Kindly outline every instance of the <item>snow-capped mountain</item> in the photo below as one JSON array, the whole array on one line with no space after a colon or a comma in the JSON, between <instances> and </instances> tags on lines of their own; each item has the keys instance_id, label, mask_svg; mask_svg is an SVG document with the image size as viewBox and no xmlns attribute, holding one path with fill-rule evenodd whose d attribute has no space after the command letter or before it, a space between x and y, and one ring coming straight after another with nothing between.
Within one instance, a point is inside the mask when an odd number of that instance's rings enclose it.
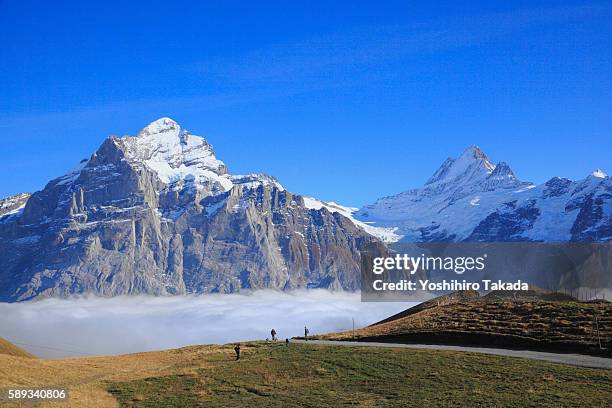
<instances>
[{"instance_id":1,"label":"snow-capped mountain","mask_svg":"<svg viewBox=\"0 0 612 408\"><path fill-rule=\"evenodd\" d=\"M359 256L365 247L385 249L382 242L411 241L559 241L604 242L612 240L612 179L600 169L579 182L556 177L541 185L520 181L506 162L494 163L475 145L455 159L448 158L423 187L381 199L371 205L358 209L290 193L275 178L262 174L232 175L205 139L191 134L171 119L162 118L146 126L137 136L109 137L90 158L85 159L64 175L49 182L44 189L31 195L26 193L0 200L0 302L89 293L105 296L128 294L176 294L238 291L242 289L319 287L353 290L360 288Z\"/></svg>"},{"instance_id":2,"label":"snow-capped mountain","mask_svg":"<svg viewBox=\"0 0 612 408\"><path fill-rule=\"evenodd\" d=\"M373 204L362 208L354 214L355 218L371 225L395 228L402 241L430 242L435 241L534 241L557 242L571 241L580 242L606 242L612 240L612 179L599 169L584 179L577 181L555 177L541 185L520 181L506 162L499 162L495 166L477 146L470 146L460 157L447 159L426 183L423 187L380 199Z\"/></svg>"},{"instance_id":3,"label":"snow-capped mountain","mask_svg":"<svg viewBox=\"0 0 612 408\"><path fill-rule=\"evenodd\" d=\"M145 127L136 137L109 137L89 159L84 159L68 173L52 181L41 191L0 201L0 300L6 301L89 293L106 296L126 294L175 294L237 291L241 289L320 287L354 290L359 287L360 250L366 245L395 237L390 229L373 227L352 219L352 209L290 193L273 177L261 174L231 175L223 162L216 158L212 146L204 139L189 133L171 119L162 118Z\"/></svg>"}]
</instances>

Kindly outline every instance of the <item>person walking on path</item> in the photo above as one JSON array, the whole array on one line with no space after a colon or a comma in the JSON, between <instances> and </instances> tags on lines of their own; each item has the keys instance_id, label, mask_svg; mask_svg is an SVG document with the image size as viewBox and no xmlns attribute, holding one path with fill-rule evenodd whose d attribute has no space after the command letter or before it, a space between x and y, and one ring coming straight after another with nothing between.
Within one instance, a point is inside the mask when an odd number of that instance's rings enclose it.
<instances>
[{"instance_id":1,"label":"person walking on path","mask_svg":"<svg viewBox=\"0 0 612 408\"><path fill-rule=\"evenodd\" d=\"M304 329L304 337L307 342L308 339L309 329L305 326Z\"/></svg>"},{"instance_id":2,"label":"person walking on path","mask_svg":"<svg viewBox=\"0 0 612 408\"><path fill-rule=\"evenodd\" d=\"M240 360L240 343L237 343L235 347L234 346L234 350L236 354L236 361Z\"/></svg>"},{"instance_id":3,"label":"person walking on path","mask_svg":"<svg viewBox=\"0 0 612 408\"><path fill-rule=\"evenodd\" d=\"M277 340L276 338L276 334L277 334L274 328L271 331L272 341L276 341Z\"/></svg>"}]
</instances>

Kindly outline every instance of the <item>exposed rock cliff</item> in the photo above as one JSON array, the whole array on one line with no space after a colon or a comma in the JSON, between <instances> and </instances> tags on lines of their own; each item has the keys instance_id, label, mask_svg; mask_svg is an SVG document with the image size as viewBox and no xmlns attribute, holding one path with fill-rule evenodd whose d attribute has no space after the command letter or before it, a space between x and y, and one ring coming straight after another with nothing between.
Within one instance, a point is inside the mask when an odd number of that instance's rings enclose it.
<instances>
[{"instance_id":1,"label":"exposed rock cliff","mask_svg":"<svg viewBox=\"0 0 612 408\"><path fill-rule=\"evenodd\" d=\"M150 294L161 295L234 291L262 288L287 289L310 287L354 290L359 288L360 248L379 240L369 233L386 232L354 221L344 207L338 207L286 191L274 178L259 174L236 176L229 174L225 164L216 158L211 145L202 138L190 134L169 118L162 118L145 127L136 137L109 137L95 153L67 174L52 181L40 192L16 199L0 213L0 301L15 301L36 298L90 293L105 296L128 294Z\"/></svg>"}]
</instances>

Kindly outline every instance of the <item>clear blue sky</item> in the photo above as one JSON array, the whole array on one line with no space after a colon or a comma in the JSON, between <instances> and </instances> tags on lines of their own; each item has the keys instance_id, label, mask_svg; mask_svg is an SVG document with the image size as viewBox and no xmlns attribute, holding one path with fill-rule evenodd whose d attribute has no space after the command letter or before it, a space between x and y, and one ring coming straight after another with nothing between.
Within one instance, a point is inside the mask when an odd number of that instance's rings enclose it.
<instances>
[{"instance_id":1,"label":"clear blue sky","mask_svg":"<svg viewBox=\"0 0 612 408\"><path fill-rule=\"evenodd\" d=\"M542 182L555 175L581 179L598 166L612 173L612 2L567 1L467 1L449 2L404 1L346 2L337 1L281 2L166 2L0 1L0 196L39 189L94 151L109 134L134 134L150 121L162 116L172 117L194 133L206 136L233 173L258 171L274 175L291 191L358 206L422 184L447 156L456 156L470 144L479 144L494 161L506 160L521 179Z\"/></svg>"}]
</instances>

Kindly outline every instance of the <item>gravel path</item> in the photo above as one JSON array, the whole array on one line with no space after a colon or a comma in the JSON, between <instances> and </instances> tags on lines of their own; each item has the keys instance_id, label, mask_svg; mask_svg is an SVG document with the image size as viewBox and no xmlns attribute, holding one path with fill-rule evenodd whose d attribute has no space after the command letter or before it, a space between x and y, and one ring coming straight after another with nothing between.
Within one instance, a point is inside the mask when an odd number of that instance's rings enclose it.
<instances>
[{"instance_id":1,"label":"gravel path","mask_svg":"<svg viewBox=\"0 0 612 408\"><path fill-rule=\"evenodd\" d=\"M537 351L505 349L481 347L446 345L418 344L406 344L373 342L337 341L319 340L293 340L293 342L307 344L345 346L370 347L405 348L456 351L481 353L486 354L524 358L572 365L586 367L608 369L612 369L612 359L603 357L575 354L554 353Z\"/></svg>"}]
</instances>

